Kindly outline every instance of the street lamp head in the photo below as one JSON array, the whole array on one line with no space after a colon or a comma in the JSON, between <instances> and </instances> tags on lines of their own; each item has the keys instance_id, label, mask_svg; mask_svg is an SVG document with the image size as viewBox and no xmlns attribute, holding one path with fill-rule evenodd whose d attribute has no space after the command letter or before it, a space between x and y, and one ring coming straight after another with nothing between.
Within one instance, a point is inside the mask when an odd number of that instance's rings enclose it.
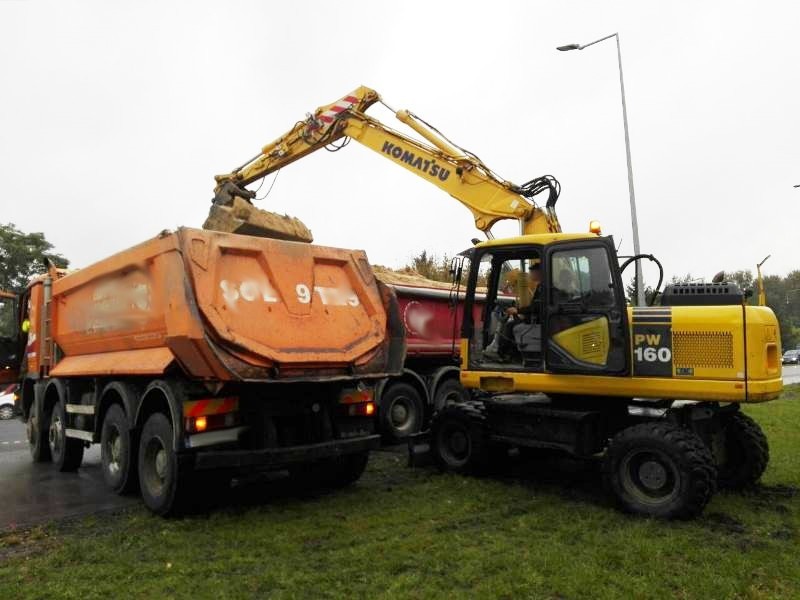
<instances>
[{"instance_id":1,"label":"street lamp head","mask_svg":"<svg viewBox=\"0 0 800 600\"><path fill-rule=\"evenodd\" d=\"M557 47L557 50L562 51L577 50L575 49L580 50L581 48L580 44L571 44L563 46Z\"/></svg>"}]
</instances>

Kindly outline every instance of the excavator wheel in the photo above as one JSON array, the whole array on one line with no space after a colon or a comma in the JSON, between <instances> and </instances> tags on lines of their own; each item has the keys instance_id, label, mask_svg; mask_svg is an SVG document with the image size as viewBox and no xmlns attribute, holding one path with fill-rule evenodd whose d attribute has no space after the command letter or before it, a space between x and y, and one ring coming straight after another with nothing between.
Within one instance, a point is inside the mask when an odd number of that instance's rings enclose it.
<instances>
[{"instance_id":1,"label":"excavator wheel","mask_svg":"<svg viewBox=\"0 0 800 600\"><path fill-rule=\"evenodd\" d=\"M740 412L736 412L729 417L724 427L724 442L725 448L724 459L718 466L718 483L721 488L734 489L742 489L754 485L760 478L767 466L769 459L769 448L767 439L760 427L752 418Z\"/></svg>"},{"instance_id":2,"label":"excavator wheel","mask_svg":"<svg viewBox=\"0 0 800 600\"><path fill-rule=\"evenodd\" d=\"M715 490L717 473L711 452L698 435L688 430L667 422L648 422L625 428L613 438L607 450L603 467L605 484L614 495L622 508L629 512L661 518L690 518L699 515L710 500Z\"/></svg>"},{"instance_id":3,"label":"excavator wheel","mask_svg":"<svg viewBox=\"0 0 800 600\"><path fill-rule=\"evenodd\" d=\"M436 462L441 470L466 474L480 474L488 468L490 455L485 425L486 419L483 404L479 402L468 402L459 404L452 404L445 407L434 416L431 426L431 448Z\"/></svg>"}]
</instances>

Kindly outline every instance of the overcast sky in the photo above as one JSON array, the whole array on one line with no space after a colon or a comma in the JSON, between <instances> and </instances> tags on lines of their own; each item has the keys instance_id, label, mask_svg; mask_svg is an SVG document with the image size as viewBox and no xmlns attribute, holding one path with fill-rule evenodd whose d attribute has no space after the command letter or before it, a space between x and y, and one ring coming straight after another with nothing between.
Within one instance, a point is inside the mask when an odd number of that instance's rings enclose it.
<instances>
[{"instance_id":1,"label":"overcast sky","mask_svg":"<svg viewBox=\"0 0 800 600\"><path fill-rule=\"evenodd\" d=\"M800 2L467 2L360 2L41 2L33 0L0 0L0 223L14 222L23 231L42 231L77 268L149 238L165 228L201 225L208 211L216 174L231 171L320 105L332 102L361 84L375 88L391 107L412 109L506 178L517 183L552 173L563 185L558 211L564 231L587 231L590 219L598 219L628 255L633 252L616 48L612 39L578 52L556 52L556 45L589 42L618 30L621 40L641 247L660 258L668 273L710 278L717 270L749 269L769 253L764 273L785 275L800 263L800 147ZM436 188L354 142L337 154L321 151L282 170L269 196L258 206L299 217L313 230L317 244L365 249L373 263L399 267L422 249L452 256L479 234L467 209ZM386 109L376 105L369 112L391 126L402 127ZM516 233L516 225L509 222L497 235Z\"/></svg>"}]
</instances>

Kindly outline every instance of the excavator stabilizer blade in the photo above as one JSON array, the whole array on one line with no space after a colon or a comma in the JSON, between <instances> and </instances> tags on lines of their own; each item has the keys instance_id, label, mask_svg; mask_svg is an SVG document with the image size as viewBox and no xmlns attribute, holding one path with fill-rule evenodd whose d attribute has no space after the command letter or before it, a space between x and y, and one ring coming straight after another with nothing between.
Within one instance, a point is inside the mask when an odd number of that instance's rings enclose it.
<instances>
[{"instance_id":1,"label":"excavator stabilizer blade","mask_svg":"<svg viewBox=\"0 0 800 600\"><path fill-rule=\"evenodd\" d=\"M240 198L234 198L232 206L212 205L209 215L203 225L203 229L228 233L232 233L292 241L311 243L313 239L312 233L304 223L296 218L266 211L256 208L245 200Z\"/></svg>"}]
</instances>

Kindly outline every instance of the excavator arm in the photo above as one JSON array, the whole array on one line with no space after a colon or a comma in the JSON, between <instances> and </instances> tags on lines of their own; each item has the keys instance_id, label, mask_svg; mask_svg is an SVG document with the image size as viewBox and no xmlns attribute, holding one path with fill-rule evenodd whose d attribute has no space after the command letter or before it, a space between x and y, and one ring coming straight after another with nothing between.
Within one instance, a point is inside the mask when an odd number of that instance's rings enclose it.
<instances>
[{"instance_id":1,"label":"excavator arm","mask_svg":"<svg viewBox=\"0 0 800 600\"><path fill-rule=\"evenodd\" d=\"M517 186L497 176L476 156L454 145L435 129L408 111L393 111L396 117L423 137L429 144L410 137L390 128L364 113L372 104L381 100L377 92L362 86L334 103L319 108L314 114L299 122L286 134L264 147L258 155L229 174L216 176L214 204L218 206L233 206L237 197L248 201L254 198L254 192L246 189L247 185L319 149L345 138L353 139L447 192L472 212L476 227L490 236L493 224L502 219L514 219L520 221L522 233L560 232L560 228L554 209L558 194L558 183L551 177L538 178L522 186ZM544 209L533 202L533 196L545 190L549 191L549 197Z\"/></svg>"}]
</instances>

